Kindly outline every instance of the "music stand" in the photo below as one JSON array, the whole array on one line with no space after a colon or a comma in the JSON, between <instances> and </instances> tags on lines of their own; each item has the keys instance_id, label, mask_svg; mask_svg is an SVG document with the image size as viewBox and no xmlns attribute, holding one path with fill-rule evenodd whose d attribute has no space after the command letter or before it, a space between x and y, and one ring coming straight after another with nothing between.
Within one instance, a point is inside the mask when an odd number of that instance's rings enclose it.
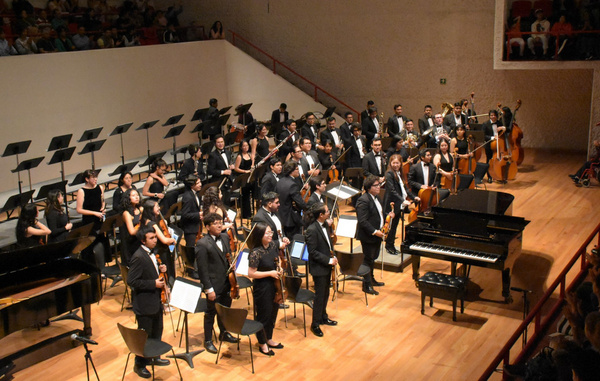
<instances>
[{"instance_id":1,"label":"music stand","mask_svg":"<svg viewBox=\"0 0 600 381\"><path fill-rule=\"evenodd\" d=\"M60 162L61 166L60 172L61 176L61 180L65 181L66 177L64 169L64 162L70 160L75 150L75 147L66 148L55 151L47 165L55 164Z\"/></svg>"},{"instance_id":2,"label":"music stand","mask_svg":"<svg viewBox=\"0 0 600 381\"><path fill-rule=\"evenodd\" d=\"M110 136L116 135L120 135L121 153L122 164L125 164L124 154L123 135L123 134L129 130L129 129L133 124L133 122L129 123L128 123L117 126L109 135Z\"/></svg>"},{"instance_id":3,"label":"music stand","mask_svg":"<svg viewBox=\"0 0 600 381\"><path fill-rule=\"evenodd\" d=\"M92 141L88 142L84 147L82 151L77 154L81 155L84 154L91 153L91 164L92 170L95 170L95 160L94 153L102 148L103 144L105 143L106 139L102 139L104 140Z\"/></svg>"},{"instance_id":4,"label":"music stand","mask_svg":"<svg viewBox=\"0 0 600 381\"><path fill-rule=\"evenodd\" d=\"M73 135L71 134L66 134L68 135L63 135L54 137L52 138L48 148L47 151L53 151L66 148L70 145L70 141Z\"/></svg>"},{"instance_id":5,"label":"music stand","mask_svg":"<svg viewBox=\"0 0 600 381\"><path fill-rule=\"evenodd\" d=\"M198 135L198 140L200 146L202 143L202 135L205 128L207 126L210 124L210 121L204 121L196 125L196 127L190 132L193 133L197 133Z\"/></svg>"},{"instance_id":6,"label":"music stand","mask_svg":"<svg viewBox=\"0 0 600 381\"><path fill-rule=\"evenodd\" d=\"M46 199L49 191L52 190L57 189L63 192L63 194L66 194L66 186L68 181L67 180L63 180L55 183L44 185L40 188L37 194L34 198L35 202L42 199ZM68 211L67 214L68 216Z\"/></svg>"},{"instance_id":7,"label":"music stand","mask_svg":"<svg viewBox=\"0 0 600 381\"><path fill-rule=\"evenodd\" d=\"M147 146L147 155L150 156L150 149L149 134L148 130L155 125L158 121L159 120L155 120L155 121L146 122L139 126L136 130L146 130Z\"/></svg>"},{"instance_id":8,"label":"music stand","mask_svg":"<svg viewBox=\"0 0 600 381\"><path fill-rule=\"evenodd\" d=\"M85 183L85 179L83 176L84 173L83 172L79 172L75 177L72 182L67 185L71 186L75 186L76 185ZM94 170L94 171L97 177L99 173L100 173L102 169L97 169L99 170Z\"/></svg>"},{"instance_id":9,"label":"music stand","mask_svg":"<svg viewBox=\"0 0 600 381\"><path fill-rule=\"evenodd\" d=\"M9 219L12 213L10 212L18 207L21 207L28 203L32 196L35 190L31 190L24 193L20 193L10 196L5 203L5 205L0 209L0 213L5 212L7 213L7 220Z\"/></svg>"},{"instance_id":10,"label":"music stand","mask_svg":"<svg viewBox=\"0 0 600 381\"><path fill-rule=\"evenodd\" d=\"M221 108L219 111L219 115L224 115L226 112L230 110L232 106L228 106Z\"/></svg>"},{"instance_id":11,"label":"music stand","mask_svg":"<svg viewBox=\"0 0 600 381\"><path fill-rule=\"evenodd\" d=\"M363 178L364 176L364 171L362 167L354 167L352 168L347 168L345 171L345 177L352 178Z\"/></svg>"},{"instance_id":12,"label":"music stand","mask_svg":"<svg viewBox=\"0 0 600 381\"><path fill-rule=\"evenodd\" d=\"M203 109L198 109L195 111L191 120L192 121L204 120L205 116L209 109L210 108L201 108Z\"/></svg>"},{"instance_id":13,"label":"music stand","mask_svg":"<svg viewBox=\"0 0 600 381\"><path fill-rule=\"evenodd\" d=\"M100 128L91 129L84 131L84 132L78 142L82 142L84 141L96 139L99 135L103 128L104 127L98 127Z\"/></svg>"},{"instance_id":14,"label":"music stand","mask_svg":"<svg viewBox=\"0 0 600 381\"><path fill-rule=\"evenodd\" d=\"M224 132L223 128L227 123L229 119L231 116L231 114L226 114L228 115L221 115L219 118L218 122L222 132L223 130Z\"/></svg>"},{"instance_id":15,"label":"music stand","mask_svg":"<svg viewBox=\"0 0 600 381\"><path fill-rule=\"evenodd\" d=\"M30 170L37 167L42 161L44 158L43 156L38 158L30 159L26 160L22 162L13 170L10 171L14 173L19 172L25 170L27 170L29 182L29 187L31 191L32 189L32 184L31 179Z\"/></svg>"},{"instance_id":16,"label":"music stand","mask_svg":"<svg viewBox=\"0 0 600 381\"><path fill-rule=\"evenodd\" d=\"M11 155L16 155L17 167L20 165L19 158L19 154L26 153L31 143L31 139L27 141L24 141L12 143L9 143L6 147L2 157L13 156ZM21 183L20 172L17 172L18 176L18 183L19 193L22 193L22 187Z\"/></svg>"},{"instance_id":17,"label":"music stand","mask_svg":"<svg viewBox=\"0 0 600 381\"><path fill-rule=\"evenodd\" d=\"M323 115L322 119L326 119L331 116L332 116L336 108L335 106L331 107L328 107Z\"/></svg>"},{"instance_id":18,"label":"music stand","mask_svg":"<svg viewBox=\"0 0 600 381\"><path fill-rule=\"evenodd\" d=\"M180 115L173 116L171 117L162 125L163 127L176 124L180 121L184 114L180 114Z\"/></svg>"},{"instance_id":19,"label":"music stand","mask_svg":"<svg viewBox=\"0 0 600 381\"><path fill-rule=\"evenodd\" d=\"M172 127L164 138L165 139L173 137L173 146L174 166L175 170L176 178L178 177L177 160L176 139L176 137L180 135L186 125L185 124L181 125ZM179 116L180 120L183 115L183 114Z\"/></svg>"},{"instance_id":20,"label":"music stand","mask_svg":"<svg viewBox=\"0 0 600 381\"><path fill-rule=\"evenodd\" d=\"M201 145L201 151L203 154L203 156L211 153L214 147L214 143L213 141L209 141Z\"/></svg>"},{"instance_id":21,"label":"music stand","mask_svg":"<svg viewBox=\"0 0 600 381\"><path fill-rule=\"evenodd\" d=\"M227 147L231 147L235 145L236 143L235 141L237 137L238 133L238 131L233 131L235 132L228 133L224 136L225 146Z\"/></svg>"},{"instance_id":22,"label":"music stand","mask_svg":"<svg viewBox=\"0 0 600 381\"><path fill-rule=\"evenodd\" d=\"M110 177L118 175L120 176L122 173L131 172L132 172L133 168L137 165L139 161L136 161L125 164L119 165L113 172L109 174Z\"/></svg>"},{"instance_id":23,"label":"music stand","mask_svg":"<svg viewBox=\"0 0 600 381\"><path fill-rule=\"evenodd\" d=\"M246 115L251 107L253 103L249 103L237 107L236 110L236 116L242 115L242 123L245 127L246 124L246 120L245 119Z\"/></svg>"},{"instance_id":24,"label":"music stand","mask_svg":"<svg viewBox=\"0 0 600 381\"><path fill-rule=\"evenodd\" d=\"M157 153L149 156L148 157L143 163L138 166L143 167L147 166L150 167L153 162L158 159L160 159L165 155L166 151L161 152Z\"/></svg>"}]
</instances>

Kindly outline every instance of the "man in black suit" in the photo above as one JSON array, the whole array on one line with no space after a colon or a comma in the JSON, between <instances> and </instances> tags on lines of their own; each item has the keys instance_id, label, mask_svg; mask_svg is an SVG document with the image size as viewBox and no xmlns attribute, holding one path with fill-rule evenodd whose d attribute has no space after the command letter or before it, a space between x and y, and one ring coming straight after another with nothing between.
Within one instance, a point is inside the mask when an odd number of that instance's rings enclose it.
<instances>
[{"instance_id":1,"label":"man in black suit","mask_svg":"<svg viewBox=\"0 0 600 381\"><path fill-rule=\"evenodd\" d=\"M450 137L456 137L456 128L460 125L464 126L467 131L469 128L467 124L467 120L466 116L462 112L462 105L459 101L454 104L453 112L445 116L443 124L450 128L451 134L450 132Z\"/></svg>"},{"instance_id":2,"label":"man in black suit","mask_svg":"<svg viewBox=\"0 0 600 381\"><path fill-rule=\"evenodd\" d=\"M325 196L326 186L325 180L320 176L314 176L309 181L309 186L311 191L311 195L307 202L307 207L310 208L315 204L320 202L325 204L325 205L329 206L329 199Z\"/></svg>"},{"instance_id":3,"label":"man in black suit","mask_svg":"<svg viewBox=\"0 0 600 381\"><path fill-rule=\"evenodd\" d=\"M387 123L388 129L388 133L390 137L396 138L400 137L400 133L406 128L404 126L408 119L402 114L402 105L396 104L394 107L394 115L390 116Z\"/></svg>"},{"instance_id":4,"label":"man in black suit","mask_svg":"<svg viewBox=\"0 0 600 381\"><path fill-rule=\"evenodd\" d=\"M489 120L483 123L482 128L484 132L485 141L486 145L485 144L486 163L490 163L489 162L494 156L494 152L491 148L490 141L498 138L498 135L504 131L506 131L506 127L502 125L502 122L498 118L498 111L493 109L489 111ZM488 182L493 182L488 169L487 175L488 177Z\"/></svg>"},{"instance_id":5,"label":"man in black suit","mask_svg":"<svg viewBox=\"0 0 600 381\"><path fill-rule=\"evenodd\" d=\"M362 111L360 115L361 117L360 121L362 122L362 121L366 120L369 116L369 109L375 107L375 105L374 101L370 100L367 103L366 109Z\"/></svg>"},{"instance_id":6,"label":"man in black suit","mask_svg":"<svg viewBox=\"0 0 600 381\"><path fill-rule=\"evenodd\" d=\"M283 232L283 227L279 213L280 204L279 195L275 192L268 192L263 195L262 200L262 207L257 211L252 220L252 226L259 222L264 222L270 227L273 232L273 239L280 247L282 242L289 244L289 239L282 236Z\"/></svg>"},{"instance_id":7,"label":"man in black suit","mask_svg":"<svg viewBox=\"0 0 600 381\"><path fill-rule=\"evenodd\" d=\"M435 166L431 163L432 157L430 151L423 149L419 152L420 162L412 165L408 175L408 182L414 195L419 195L419 190L430 188L438 188L440 180L437 175ZM439 197L440 201L449 196L449 189L438 189Z\"/></svg>"},{"instance_id":8,"label":"man in black suit","mask_svg":"<svg viewBox=\"0 0 600 381\"><path fill-rule=\"evenodd\" d=\"M205 180L206 178L201 161L202 152L199 146L191 143L188 147L188 152L191 157L184 161L179 173L178 178L179 181L184 181L188 176L192 175L196 176L200 178L200 180Z\"/></svg>"},{"instance_id":9,"label":"man in black suit","mask_svg":"<svg viewBox=\"0 0 600 381\"><path fill-rule=\"evenodd\" d=\"M288 119L285 123L285 129L279 134L278 138L278 142L284 141L288 136L292 135L292 137L287 140L282 146L279 150L278 155L281 158L285 158L289 153L293 152L293 147L295 142L300 138L300 134L296 131L297 127L296 123L293 119Z\"/></svg>"},{"instance_id":10,"label":"man in black suit","mask_svg":"<svg viewBox=\"0 0 600 381\"><path fill-rule=\"evenodd\" d=\"M443 125L443 118L441 113L437 113L434 117L434 125L430 133L421 136L421 141L427 144L427 148L437 148L439 142L443 139L450 143L450 136L451 132L450 127Z\"/></svg>"},{"instance_id":11,"label":"man in black suit","mask_svg":"<svg viewBox=\"0 0 600 381\"><path fill-rule=\"evenodd\" d=\"M432 106L427 104L424 108L424 115L420 118L418 122L419 132L421 135L426 131L431 128L434 124L432 110Z\"/></svg>"},{"instance_id":12,"label":"man in black suit","mask_svg":"<svg viewBox=\"0 0 600 381\"><path fill-rule=\"evenodd\" d=\"M231 184L231 175L234 168L231 152L225 148L225 142L222 135L217 135L215 138L215 149L209 155L207 163L207 172L210 177L210 182L225 182L220 188L223 195L223 201L225 205L229 206L230 202L229 191Z\"/></svg>"},{"instance_id":13,"label":"man in black suit","mask_svg":"<svg viewBox=\"0 0 600 381\"><path fill-rule=\"evenodd\" d=\"M336 119L333 117L328 117L326 121L327 121L327 128L321 132L320 139L321 145L324 146L326 141L332 142L333 146L333 152L335 156L341 154L344 144L344 143L340 129L336 127Z\"/></svg>"},{"instance_id":14,"label":"man in black suit","mask_svg":"<svg viewBox=\"0 0 600 381\"><path fill-rule=\"evenodd\" d=\"M131 258L127 282L132 291L133 312L135 313L138 324L138 329L142 329L147 332L149 338L160 340L163 332L163 310L161 298L161 292L165 285L164 279L159 277L159 271L163 273L167 271L166 265L163 264L159 266L153 251L157 243L157 237L153 228L146 225L140 228L136 235L142 243L139 249L135 251ZM150 364L150 360L136 355L135 361L134 372L144 378L151 378L150 372L146 369L146 365ZM169 359L153 359L154 365L165 366L169 364Z\"/></svg>"},{"instance_id":15,"label":"man in black suit","mask_svg":"<svg viewBox=\"0 0 600 381\"><path fill-rule=\"evenodd\" d=\"M366 152L367 147L365 137L361 135L362 130L360 124L356 123L353 123L351 128L352 132L352 135L349 141L349 145L350 151L346 154L346 158L347 168L351 168L362 167L362 160Z\"/></svg>"},{"instance_id":16,"label":"man in black suit","mask_svg":"<svg viewBox=\"0 0 600 381\"><path fill-rule=\"evenodd\" d=\"M306 209L306 204L300 195L301 185L297 179L299 175L298 165L294 160L289 160L284 165L282 171L283 176L279 181L276 188L279 195L281 204L280 209L280 215L282 219L283 228L283 232L286 237L293 237L301 232L301 224L302 222L300 212Z\"/></svg>"},{"instance_id":17,"label":"man in black suit","mask_svg":"<svg viewBox=\"0 0 600 381\"><path fill-rule=\"evenodd\" d=\"M209 108L203 121L206 122L203 132L203 137L208 137L211 141L215 140L216 135L221 134L221 127L219 123L219 118L220 116L218 108L218 100L215 98L211 98L209 102Z\"/></svg>"},{"instance_id":18,"label":"man in black suit","mask_svg":"<svg viewBox=\"0 0 600 381\"><path fill-rule=\"evenodd\" d=\"M282 130L282 127L289 118L289 113L285 110L287 110L287 106L285 103L281 103L278 109L273 111L271 117L271 125L274 132L274 136L279 136Z\"/></svg>"},{"instance_id":19,"label":"man in black suit","mask_svg":"<svg viewBox=\"0 0 600 381\"><path fill-rule=\"evenodd\" d=\"M365 177L372 175L377 176L380 182L383 182L387 164L386 159L382 151L382 143L380 138L375 138L372 142L371 146L372 150L364 156L362 161L362 165L364 172Z\"/></svg>"},{"instance_id":20,"label":"man in black suit","mask_svg":"<svg viewBox=\"0 0 600 381\"><path fill-rule=\"evenodd\" d=\"M300 132L302 136L307 138L311 141L312 145L312 149L318 149L316 148L322 149L317 139L319 130L316 121L316 116L311 112L306 113L306 123L302 127Z\"/></svg>"},{"instance_id":21,"label":"man in black suit","mask_svg":"<svg viewBox=\"0 0 600 381\"><path fill-rule=\"evenodd\" d=\"M385 220L383 213L383 206L378 196L380 192L380 180L375 176L370 176L365 179L364 184L365 193L356 201L356 211L358 220L356 238L360 240L364 257L363 264L370 268L370 273L364 277L363 286L363 291L370 294L379 295L378 291L374 290L372 286L384 286L384 282L377 282L374 277L374 262L378 257L380 253L380 248L383 236L381 229ZM393 212L389 212L392 218L395 216Z\"/></svg>"},{"instance_id":22,"label":"man in black suit","mask_svg":"<svg viewBox=\"0 0 600 381\"><path fill-rule=\"evenodd\" d=\"M319 158L317 152L311 149L312 145L311 141L307 137L302 137L299 142L299 146L302 150L303 155L300 159L299 163L302 167L302 172L306 177L319 175L321 172L321 168Z\"/></svg>"},{"instance_id":23,"label":"man in black suit","mask_svg":"<svg viewBox=\"0 0 600 381\"><path fill-rule=\"evenodd\" d=\"M342 140L346 149L349 148L350 144L350 140L352 137L352 132L351 128L354 121L352 112L346 112L344 115L345 122L339 127Z\"/></svg>"},{"instance_id":24,"label":"man in black suit","mask_svg":"<svg viewBox=\"0 0 600 381\"><path fill-rule=\"evenodd\" d=\"M191 175L184 180L185 188L182 198L182 204L180 226L182 226L187 247L194 247L195 243L196 237L201 227L202 213L201 197L198 194L202 186L201 180L198 177Z\"/></svg>"},{"instance_id":25,"label":"man in black suit","mask_svg":"<svg viewBox=\"0 0 600 381\"><path fill-rule=\"evenodd\" d=\"M327 304L329 296L329 288L333 266L337 265L337 259L333 254L333 244L330 237L332 220L330 218L330 213L328 207L322 203L316 203L309 209L310 219L314 221L307 228L305 234L307 247L309 255L309 265L310 273L313 278L315 293L311 330L317 337L322 337L323 333L320 327L321 324L333 326L337 325L337 321L331 320L327 313Z\"/></svg>"},{"instance_id":26,"label":"man in black suit","mask_svg":"<svg viewBox=\"0 0 600 381\"><path fill-rule=\"evenodd\" d=\"M366 138L367 146L370 146L372 141L376 137L380 137L379 134L380 127L379 122L377 118L377 109L373 107L369 109L369 116L361 121L362 127L362 131Z\"/></svg>"},{"instance_id":27,"label":"man in black suit","mask_svg":"<svg viewBox=\"0 0 600 381\"><path fill-rule=\"evenodd\" d=\"M204 291L207 296L207 310L204 315L204 346L209 353L217 353L217 350L212 340L212 334L215 315L217 315L215 304L219 303L230 308L232 300L229 294L231 286L228 276L228 272L230 265L226 255L231 255L228 235L222 232L222 217L216 213L210 213L203 218L208 234L198 241L196 248L196 259L201 281L204 287ZM216 317L220 332L218 340L234 343L239 341L226 331L220 317Z\"/></svg>"},{"instance_id":28,"label":"man in black suit","mask_svg":"<svg viewBox=\"0 0 600 381\"><path fill-rule=\"evenodd\" d=\"M279 180L279 176L282 170L282 165L281 160L277 157L271 157L269 161L269 171L262 177L261 182L261 195L265 195L267 193L276 191L276 185Z\"/></svg>"}]
</instances>

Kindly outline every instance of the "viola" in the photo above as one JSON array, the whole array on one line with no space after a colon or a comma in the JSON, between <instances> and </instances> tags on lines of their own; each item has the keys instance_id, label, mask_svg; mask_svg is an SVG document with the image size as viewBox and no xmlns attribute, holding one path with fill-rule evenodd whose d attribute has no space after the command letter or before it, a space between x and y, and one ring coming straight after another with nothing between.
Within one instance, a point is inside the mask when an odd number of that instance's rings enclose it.
<instances>
[{"instance_id":1,"label":"viola","mask_svg":"<svg viewBox=\"0 0 600 381\"><path fill-rule=\"evenodd\" d=\"M240 297L239 292L239 286L237 282L237 278L235 274L235 263L233 263L231 259L231 255L228 251L226 254L226 258L229 264L230 264L230 268L228 272L228 277L230 284L230 297L233 299L237 299Z\"/></svg>"},{"instance_id":2,"label":"viola","mask_svg":"<svg viewBox=\"0 0 600 381\"><path fill-rule=\"evenodd\" d=\"M161 293L161 300L163 304L168 304L170 300L170 290L168 280L168 276L166 272L159 272L159 279L163 280L165 285L162 290ZM156 255L156 257L157 263L159 267L162 265L162 261L158 255Z\"/></svg>"},{"instance_id":3,"label":"viola","mask_svg":"<svg viewBox=\"0 0 600 381\"><path fill-rule=\"evenodd\" d=\"M274 279L274 283L275 285L276 291L274 299L274 303L281 304L287 299L287 291L284 286L284 274L282 270L280 258L278 255L275 259L276 269L282 275L278 279Z\"/></svg>"},{"instance_id":4,"label":"viola","mask_svg":"<svg viewBox=\"0 0 600 381\"><path fill-rule=\"evenodd\" d=\"M385 237L386 236L388 235L390 228L391 220L392 220L391 216L391 212L386 216L385 221L385 222L381 230ZM390 202L390 206L392 213L394 210L394 202Z\"/></svg>"}]
</instances>

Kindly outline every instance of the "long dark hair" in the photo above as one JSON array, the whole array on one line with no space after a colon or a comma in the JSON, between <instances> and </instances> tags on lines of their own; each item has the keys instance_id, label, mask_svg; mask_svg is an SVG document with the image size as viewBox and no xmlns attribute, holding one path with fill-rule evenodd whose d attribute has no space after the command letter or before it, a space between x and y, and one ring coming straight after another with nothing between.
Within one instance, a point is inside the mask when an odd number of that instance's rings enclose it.
<instances>
[{"instance_id":1,"label":"long dark hair","mask_svg":"<svg viewBox=\"0 0 600 381\"><path fill-rule=\"evenodd\" d=\"M26 232L27 228L35 226L36 220L38 215L38 211L36 205L32 203L29 203L22 207L18 220L16 227L16 234L17 242L21 242L28 237L26 237Z\"/></svg>"},{"instance_id":2,"label":"long dark hair","mask_svg":"<svg viewBox=\"0 0 600 381\"><path fill-rule=\"evenodd\" d=\"M150 221L158 222L159 217L155 215L153 211L154 207L157 203L156 201L151 199L146 199L142 205L143 209L142 214L140 220L141 226L145 226L149 220Z\"/></svg>"},{"instance_id":3,"label":"long dark hair","mask_svg":"<svg viewBox=\"0 0 600 381\"><path fill-rule=\"evenodd\" d=\"M139 196L139 192L134 188L131 188L124 192L122 197L121 198L119 208L122 212L127 211L133 216L135 212L135 208L139 208L139 204L135 206L131 203L130 197L131 193L135 191Z\"/></svg>"},{"instance_id":4,"label":"long dark hair","mask_svg":"<svg viewBox=\"0 0 600 381\"><path fill-rule=\"evenodd\" d=\"M131 175L129 176L133 177L132 173L130 171L126 171L122 173L121 174L118 180L118 186L122 186L124 183L124 177L127 175Z\"/></svg>"},{"instance_id":5,"label":"long dark hair","mask_svg":"<svg viewBox=\"0 0 600 381\"><path fill-rule=\"evenodd\" d=\"M47 204L45 210L46 216L50 211L55 210L59 212L61 214L65 213L64 212L61 205L58 200L59 195L62 195L62 191L58 189L53 189L48 192L48 194L46 204Z\"/></svg>"},{"instance_id":6,"label":"long dark hair","mask_svg":"<svg viewBox=\"0 0 600 381\"><path fill-rule=\"evenodd\" d=\"M221 33L223 30L222 21L221 23L218 19L217 21L215 21L211 27L211 30L217 32ZM217 30L217 23L221 25L220 26Z\"/></svg>"},{"instance_id":7,"label":"long dark hair","mask_svg":"<svg viewBox=\"0 0 600 381\"><path fill-rule=\"evenodd\" d=\"M225 213L226 211L223 202L219 197L219 189L215 186L214 186L207 189L202 198L203 210L204 214L208 214L210 205L214 205L221 209Z\"/></svg>"},{"instance_id":8,"label":"long dark hair","mask_svg":"<svg viewBox=\"0 0 600 381\"><path fill-rule=\"evenodd\" d=\"M247 241L247 245L250 250L252 250L258 247L262 247L262 238L264 237L266 230L269 226L263 222L257 222L254 226L250 236Z\"/></svg>"}]
</instances>

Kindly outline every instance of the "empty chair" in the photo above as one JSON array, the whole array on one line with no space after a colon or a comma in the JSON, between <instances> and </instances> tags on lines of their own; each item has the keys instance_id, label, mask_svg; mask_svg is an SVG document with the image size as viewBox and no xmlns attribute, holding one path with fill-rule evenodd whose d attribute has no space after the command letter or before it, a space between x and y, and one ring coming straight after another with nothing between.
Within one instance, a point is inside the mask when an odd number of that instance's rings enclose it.
<instances>
[{"instance_id":1,"label":"empty chair","mask_svg":"<svg viewBox=\"0 0 600 381\"><path fill-rule=\"evenodd\" d=\"M248 311L244 309L232 308L216 303L216 308L218 316L220 317L227 331L234 334L240 335L248 336L251 357L252 373L254 372L252 345L250 336L264 329L263 324L257 321L246 319ZM215 364L218 364L219 356L223 341L220 341ZM238 352L239 350L239 340L237 344Z\"/></svg>"},{"instance_id":2,"label":"empty chair","mask_svg":"<svg viewBox=\"0 0 600 381\"><path fill-rule=\"evenodd\" d=\"M126 299L129 300L129 287L127 283L127 279L129 268L126 266L120 263L119 266L121 274L122 279L125 286L121 309L121 313L123 311L124 305Z\"/></svg>"},{"instance_id":3,"label":"empty chair","mask_svg":"<svg viewBox=\"0 0 600 381\"><path fill-rule=\"evenodd\" d=\"M288 293L288 299L294 303L294 317L296 317L296 303L302 304L303 312L303 322L304 334L306 338L306 321L305 306L310 306L308 307L313 308L313 304L315 297L314 292L306 289L301 289L302 279L299 277L285 276L285 287Z\"/></svg>"},{"instance_id":4,"label":"empty chair","mask_svg":"<svg viewBox=\"0 0 600 381\"><path fill-rule=\"evenodd\" d=\"M367 274L369 274L370 270L367 266L363 264L364 254L362 253L351 253L339 251L336 250L335 253L338 260L338 264L340 271L339 277L343 277L343 292L345 292L345 280L357 280L362 282ZM365 293L365 302L368 307L367 294Z\"/></svg>"},{"instance_id":5,"label":"empty chair","mask_svg":"<svg viewBox=\"0 0 600 381\"><path fill-rule=\"evenodd\" d=\"M479 185L483 184L485 190L486 189L487 191L487 188L484 182L483 183L483 178L486 174L488 170L489 166L489 164L485 163L477 163L476 166L475 170L473 173L475 185L476 189Z\"/></svg>"}]
</instances>

